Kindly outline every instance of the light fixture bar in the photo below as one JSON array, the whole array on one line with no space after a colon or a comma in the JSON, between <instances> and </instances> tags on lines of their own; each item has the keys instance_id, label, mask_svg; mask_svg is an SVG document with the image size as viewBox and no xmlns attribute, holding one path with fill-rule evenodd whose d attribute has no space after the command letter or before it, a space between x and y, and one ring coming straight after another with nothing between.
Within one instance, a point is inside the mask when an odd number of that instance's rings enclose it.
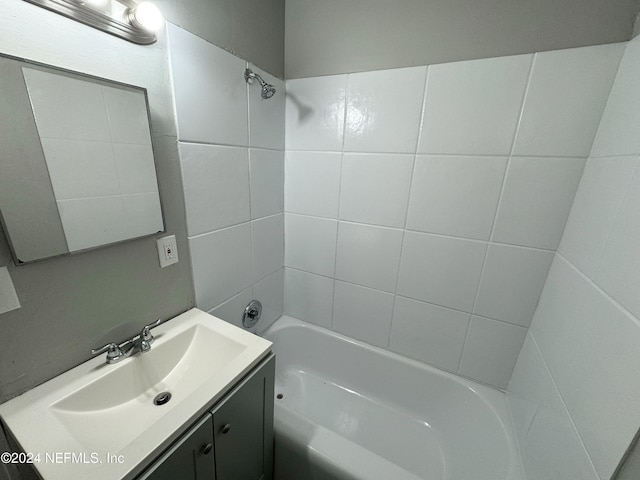
<instances>
[{"instance_id":1,"label":"light fixture bar","mask_svg":"<svg viewBox=\"0 0 640 480\"><path fill-rule=\"evenodd\" d=\"M29 3L34 4L107 33L137 44L144 45L155 43L157 39L154 33L134 25L125 22L125 18L118 18L84 4L84 2L71 0L23 0ZM117 2L123 11L127 8L135 8L137 3L127 0ZM113 0L109 1L114 4Z\"/></svg>"}]
</instances>

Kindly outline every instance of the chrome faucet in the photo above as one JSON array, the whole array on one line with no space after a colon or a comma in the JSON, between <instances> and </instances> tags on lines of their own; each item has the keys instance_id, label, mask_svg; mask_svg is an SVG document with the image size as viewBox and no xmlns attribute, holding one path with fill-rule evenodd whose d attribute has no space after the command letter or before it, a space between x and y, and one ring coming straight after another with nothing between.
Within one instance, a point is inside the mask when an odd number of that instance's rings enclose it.
<instances>
[{"instance_id":1,"label":"chrome faucet","mask_svg":"<svg viewBox=\"0 0 640 480\"><path fill-rule=\"evenodd\" d=\"M156 327L162 323L161 318L154 322L143 327L140 334L120 344L110 343L98 349L92 349L91 354L96 356L107 351L106 362L109 364L116 363L139 352L144 353L150 350L153 342L154 338L150 331L151 329Z\"/></svg>"}]
</instances>

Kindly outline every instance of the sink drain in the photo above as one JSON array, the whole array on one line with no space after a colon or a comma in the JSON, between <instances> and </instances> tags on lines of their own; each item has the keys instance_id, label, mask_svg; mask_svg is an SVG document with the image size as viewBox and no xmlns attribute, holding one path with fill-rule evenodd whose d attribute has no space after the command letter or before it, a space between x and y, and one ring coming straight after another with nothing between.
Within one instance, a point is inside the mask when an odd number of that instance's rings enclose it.
<instances>
[{"instance_id":1,"label":"sink drain","mask_svg":"<svg viewBox=\"0 0 640 480\"><path fill-rule=\"evenodd\" d=\"M153 403L158 406L164 405L165 404L169 402L172 396L170 392L162 392L155 397Z\"/></svg>"}]
</instances>

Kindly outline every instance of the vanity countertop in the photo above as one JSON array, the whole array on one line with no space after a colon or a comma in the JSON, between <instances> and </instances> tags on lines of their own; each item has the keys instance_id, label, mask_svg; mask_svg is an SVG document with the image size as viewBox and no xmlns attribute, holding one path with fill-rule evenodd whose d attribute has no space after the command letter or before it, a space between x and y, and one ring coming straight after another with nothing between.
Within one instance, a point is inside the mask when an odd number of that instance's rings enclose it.
<instances>
[{"instance_id":1,"label":"vanity countertop","mask_svg":"<svg viewBox=\"0 0 640 480\"><path fill-rule=\"evenodd\" d=\"M0 416L42 478L46 480L109 480L133 478L189 425L195 421L271 351L271 342L194 308L164 323L153 330L155 340L149 352L135 355L114 364L106 364L104 355L92 359L1 405ZM154 405L154 398L163 392L171 392L171 399L163 405Z\"/></svg>"}]
</instances>

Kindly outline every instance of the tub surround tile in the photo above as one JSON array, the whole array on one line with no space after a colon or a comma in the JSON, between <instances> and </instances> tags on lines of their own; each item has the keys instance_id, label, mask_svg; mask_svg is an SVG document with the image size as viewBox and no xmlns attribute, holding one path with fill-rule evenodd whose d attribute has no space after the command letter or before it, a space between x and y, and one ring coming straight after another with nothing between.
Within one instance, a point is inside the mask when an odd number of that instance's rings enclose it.
<instances>
[{"instance_id":1,"label":"tub surround tile","mask_svg":"<svg viewBox=\"0 0 640 480\"><path fill-rule=\"evenodd\" d=\"M235 295L221 304L207 312L240 328L244 328L242 324L244 310L249 303L254 299L254 290L252 285L246 289Z\"/></svg>"},{"instance_id":2,"label":"tub surround tile","mask_svg":"<svg viewBox=\"0 0 640 480\"><path fill-rule=\"evenodd\" d=\"M284 263L284 216L279 214L258 220L251 221L252 247L253 275L253 280L258 280L282 268Z\"/></svg>"},{"instance_id":3,"label":"tub surround tile","mask_svg":"<svg viewBox=\"0 0 640 480\"><path fill-rule=\"evenodd\" d=\"M574 478L598 480L598 476L560 395L546 366L532 334L528 333L508 388L508 402L522 454L523 464L529 478Z\"/></svg>"},{"instance_id":4,"label":"tub surround tile","mask_svg":"<svg viewBox=\"0 0 640 480\"><path fill-rule=\"evenodd\" d=\"M613 44L586 48L577 48L539 53L535 54L534 63L516 139L513 154L520 156L547 156L584 157L588 156L624 50L624 44Z\"/></svg>"},{"instance_id":5,"label":"tub surround tile","mask_svg":"<svg viewBox=\"0 0 640 480\"><path fill-rule=\"evenodd\" d=\"M634 172L640 163L640 157L590 158L587 162L558 251L567 259L584 273L593 278L597 268L607 239L615 218L629 188Z\"/></svg>"},{"instance_id":6,"label":"tub surround tile","mask_svg":"<svg viewBox=\"0 0 640 480\"><path fill-rule=\"evenodd\" d=\"M559 243L583 170L585 159L579 158L553 158L513 157L510 161L506 176L504 188L493 231L492 238L496 242L555 250Z\"/></svg>"},{"instance_id":7,"label":"tub surround tile","mask_svg":"<svg viewBox=\"0 0 640 480\"><path fill-rule=\"evenodd\" d=\"M451 372L456 372L458 366L470 320L469 314L398 296L395 301L389 345L390 350L421 361Z\"/></svg>"},{"instance_id":8,"label":"tub surround tile","mask_svg":"<svg viewBox=\"0 0 640 480\"><path fill-rule=\"evenodd\" d=\"M510 379L527 332L527 328L473 315L471 320L460 363L458 373L469 378L501 388L505 388Z\"/></svg>"},{"instance_id":9,"label":"tub surround tile","mask_svg":"<svg viewBox=\"0 0 640 480\"><path fill-rule=\"evenodd\" d=\"M287 151L285 159L285 208L287 212L338 219L340 182L342 154L327 152L313 152Z\"/></svg>"},{"instance_id":10,"label":"tub surround tile","mask_svg":"<svg viewBox=\"0 0 640 480\"><path fill-rule=\"evenodd\" d=\"M508 157L423 156L418 154L414 171L408 213L407 228L420 231L476 239L489 240L501 190Z\"/></svg>"},{"instance_id":11,"label":"tub surround tile","mask_svg":"<svg viewBox=\"0 0 640 480\"><path fill-rule=\"evenodd\" d=\"M404 227L405 223L414 159L414 155L368 154L349 154L345 153L343 157L341 178L339 218L343 220L400 228Z\"/></svg>"},{"instance_id":12,"label":"tub surround tile","mask_svg":"<svg viewBox=\"0 0 640 480\"><path fill-rule=\"evenodd\" d=\"M194 236L250 220L250 197L248 152L246 148L196 144L189 144L180 142L179 147L182 169L187 217L188 235Z\"/></svg>"},{"instance_id":13,"label":"tub surround tile","mask_svg":"<svg viewBox=\"0 0 640 480\"><path fill-rule=\"evenodd\" d=\"M334 289L334 280L329 278L285 267L285 288L284 313L305 321L331 329Z\"/></svg>"},{"instance_id":14,"label":"tub surround tile","mask_svg":"<svg viewBox=\"0 0 640 480\"><path fill-rule=\"evenodd\" d=\"M640 360L640 329L637 321L580 272L558 255L554 262L531 329L533 335L596 469L601 478L610 478L640 425L640 406L636 400L640 395L640 384L628 380L636 377Z\"/></svg>"},{"instance_id":15,"label":"tub surround tile","mask_svg":"<svg viewBox=\"0 0 640 480\"><path fill-rule=\"evenodd\" d=\"M528 332L507 388L507 397L517 441L522 445L534 419L536 413L552 384L552 380L548 372L543 359L532 336L531 332Z\"/></svg>"},{"instance_id":16,"label":"tub surround tile","mask_svg":"<svg viewBox=\"0 0 640 480\"><path fill-rule=\"evenodd\" d=\"M284 206L284 152L259 149L249 149L250 169L251 218L255 219L283 212Z\"/></svg>"},{"instance_id":17,"label":"tub surround tile","mask_svg":"<svg viewBox=\"0 0 640 480\"><path fill-rule=\"evenodd\" d=\"M594 279L601 287L635 316L640 318L640 297L638 293L640 289L640 253L638 247L640 243L640 192L640 170L636 169L628 190L610 231Z\"/></svg>"},{"instance_id":18,"label":"tub surround tile","mask_svg":"<svg viewBox=\"0 0 640 480\"><path fill-rule=\"evenodd\" d=\"M417 153L452 154L508 155L510 152L524 95L529 71L533 56L528 55L513 56L451 63L429 66L428 78L424 106L423 124Z\"/></svg>"},{"instance_id":19,"label":"tub surround tile","mask_svg":"<svg viewBox=\"0 0 640 480\"><path fill-rule=\"evenodd\" d=\"M290 80L286 81L286 150L342 151L343 142L345 106L346 99L347 75L328 76Z\"/></svg>"},{"instance_id":20,"label":"tub surround tile","mask_svg":"<svg viewBox=\"0 0 640 480\"><path fill-rule=\"evenodd\" d=\"M388 345L394 299L392 294L387 293L347 283L335 281L332 329L347 336L361 340L373 345L384 347Z\"/></svg>"},{"instance_id":21,"label":"tub surround tile","mask_svg":"<svg viewBox=\"0 0 640 480\"><path fill-rule=\"evenodd\" d=\"M371 152L393 152L414 153L416 148L427 67L423 66L349 74L347 84L347 104L344 147L344 151Z\"/></svg>"},{"instance_id":22,"label":"tub surround tile","mask_svg":"<svg viewBox=\"0 0 640 480\"><path fill-rule=\"evenodd\" d=\"M338 229L335 278L341 280L393 293L395 292L398 269L403 236L402 230L348 223L339 221Z\"/></svg>"},{"instance_id":23,"label":"tub surround tile","mask_svg":"<svg viewBox=\"0 0 640 480\"><path fill-rule=\"evenodd\" d=\"M283 314L284 310L284 268L282 268L254 284L254 298L258 300L262 303L263 309L261 317L258 323L255 327L257 333L261 333ZM244 313L245 304L240 311Z\"/></svg>"},{"instance_id":24,"label":"tub surround tile","mask_svg":"<svg viewBox=\"0 0 640 480\"><path fill-rule=\"evenodd\" d=\"M261 88L256 80L253 85L247 85L247 90L249 110L249 146L282 151L285 147L285 109L286 95L285 82L252 64L248 64L248 68L259 75L268 83L276 87L276 94L268 99L262 99L261 94Z\"/></svg>"},{"instance_id":25,"label":"tub surround tile","mask_svg":"<svg viewBox=\"0 0 640 480\"><path fill-rule=\"evenodd\" d=\"M407 231L405 234L399 274L397 294L464 311L471 312L479 282L487 245L484 243L449 237L430 235Z\"/></svg>"},{"instance_id":26,"label":"tub surround tile","mask_svg":"<svg viewBox=\"0 0 640 480\"><path fill-rule=\"evenodd\" d=\"M332 277L334 275L337 229L338 221L300 215L286 214L285 219L285 258L285 265L291 267L309 272Z\"/></svg>"},{"instance_id":27,"label":"tub surround tile","mask_svg":"<svg viewBox=\"0 0 640 480\"><path fill-rule=\"evenodd\" d=\"M183 141L215 144L248 146L247 86L243 76L246 65L245 61L180 28L168 23L167 30L169 45L169 53L172 75L179 140Z\"/></svg>"},{"instance_id":28,"label":"tub surround tile","mask_svg":"<svg viewBox=\"0 0 640 480\"><path fill-rule=\"evenodd\" d=\"M251 229L248 222L240 225L220 230L210 233L190 238L189 243L191 253L196 299L196 305L200 308L208 311L252 284L252 256Z\"/></svg>"},{"instance_id":29,"label":"tub surround tile","mask_svg":"<svg viewBox=\"0 0 640 480\"><path fill-rule=\"evenodd\" d=\"M603 156L634 155L640 153L640 138L637 134L640 129L640 91L637 87L637 80L640 73L640 39L636 38L626 44L623 58L621 62L593 144L591 156Z\"/></svg>"},{"instance_id":30,"label":"tub surround tile","mask_svg":"<svg viewBox=\"0 0 640 480\"><path fill-rule=\"evenodd\" d=\"M525 248L493 244L489 246L475 307L474 313L483 316L528 327L532 319L554 257L554 252Z\"/></svg>"}]
</instances>

